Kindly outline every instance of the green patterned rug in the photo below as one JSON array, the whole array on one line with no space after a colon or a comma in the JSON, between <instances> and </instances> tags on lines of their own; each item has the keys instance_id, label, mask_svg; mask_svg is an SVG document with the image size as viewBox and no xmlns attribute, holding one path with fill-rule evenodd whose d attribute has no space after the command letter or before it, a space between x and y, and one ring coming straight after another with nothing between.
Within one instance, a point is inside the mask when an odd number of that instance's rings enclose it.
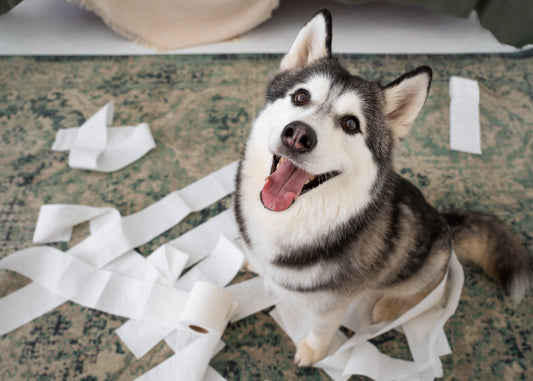
<instances>
[{"instance_id":1,"label":"green patterned rug","mask_svg":"<svg viewBox=\"0 0 533 381\"><path fill-rule=\"evenodd\" d=\"M239 157L253 120L263 105L265 82L277 67L280 56L215 56L68 57L0 57L0 192L0 257L30 246L39 207L47 203L69 203L117 207L123 216L133 213ZM429 199L441 209L453 207L474 209L493 213L514 227L532 253L533 241L533 52L512 55L400 56L341 56L342 60L353 73L386 83L418 65L430 64L435 74L429 98L411 133L398 150L397 170L421 188ZM135 359L113 331L126 320L69 303L0 338L0 380L132 380L173 354L163 342L141 359ZM444 358L445 380L527 380L533 367L532 331L533 297L529 295L515 310L502 291L475 269L467 266L465 286L457 313L447 322L446 331L454 353ZM72 169L67 166L67 154L50 151L57 128L78 126L113 98L116 102L114 125L133 125L148 121L158 147L130 166L111 175ZM265 310L228 327L223 336L226 346L210 364L229 380L327 380L326 374L313 368L298 368L293 365L294 346ZM448 83L451 74L479 80L483 156L449 151L449 110ZM200 213L194 214L183 223L138 250L144 255L229 206L232 201L228 198ZM389 333L374 341L382 351L404 358L409 357L405 339L398 333ZM22 276L0 270L0 297L28 283ZM84 226L75 230L73 243L56 245L63 251L81 240L89 230Z\"/></svg>"}]
</instances>

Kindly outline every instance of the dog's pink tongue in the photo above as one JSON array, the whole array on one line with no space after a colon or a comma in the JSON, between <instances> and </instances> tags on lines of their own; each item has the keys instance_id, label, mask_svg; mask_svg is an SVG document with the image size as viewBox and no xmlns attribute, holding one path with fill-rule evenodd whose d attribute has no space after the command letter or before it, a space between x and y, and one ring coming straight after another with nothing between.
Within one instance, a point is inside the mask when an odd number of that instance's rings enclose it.
<instances>
[{"instance_id":1,"label":"dog's pink tongue","mask_svg":"<svg viewBox=\"0 0 533 381\"><path fill-rule=\"evenodd\" d=\"M273 174L268 177L261 193L261 198L264 206L273 211L282 211L286 210L300 193L305 183L309 177L309 174L303 170L296 167L288 160L284 160L279 166Z\"/></svg>"}]
</instances>

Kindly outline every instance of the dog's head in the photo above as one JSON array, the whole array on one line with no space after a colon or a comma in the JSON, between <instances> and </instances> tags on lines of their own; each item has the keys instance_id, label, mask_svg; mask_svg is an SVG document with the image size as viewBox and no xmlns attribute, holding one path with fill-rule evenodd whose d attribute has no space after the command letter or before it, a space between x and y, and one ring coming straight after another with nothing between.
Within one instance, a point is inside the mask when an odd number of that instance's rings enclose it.
<instances>
[{"instance_id":1,"label":"dog's head","mask_svg":"<svg viewBox=\"0 0 533 381\"><path fill-rule=\"evenodd\" d=\"M312 192L327 197L327 192L348 184L358 183L357 189L371 189L381 174L390 168L394 142L405 137L424 103L428 93L432 74L429 67L419 67L385 86L352 75L345 70L331 54L331 16L327 10L322 10L306 23L297 36L290 50L281 61L280 72L271 80L266 93L266 107L256 121L247 149L247 155L256 155L255 159L265 162L263 178L267 178L260 192L260 199L265 207L273 211L283 211L289 208L298 197Z\"/></svg>"}]
</instances>

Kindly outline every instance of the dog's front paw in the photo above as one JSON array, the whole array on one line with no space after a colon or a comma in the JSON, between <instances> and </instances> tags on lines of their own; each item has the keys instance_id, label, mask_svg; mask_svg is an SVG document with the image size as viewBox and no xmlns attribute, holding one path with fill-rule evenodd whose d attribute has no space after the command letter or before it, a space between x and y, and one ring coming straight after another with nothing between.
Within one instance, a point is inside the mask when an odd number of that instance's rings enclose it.
<instances>
[{"instance_id":1,"label":"dog's front paw","mask_svg":"<svg viewBox=\"0 0 533 381\"><path fill-rule=\"evenodd\" d=\"M308 337L298 344L294 362L301 367L305 366L309 366L321 360L326 355L328 346L323 344L311 342L310 344Z\"/></svg>"}]
</instances>

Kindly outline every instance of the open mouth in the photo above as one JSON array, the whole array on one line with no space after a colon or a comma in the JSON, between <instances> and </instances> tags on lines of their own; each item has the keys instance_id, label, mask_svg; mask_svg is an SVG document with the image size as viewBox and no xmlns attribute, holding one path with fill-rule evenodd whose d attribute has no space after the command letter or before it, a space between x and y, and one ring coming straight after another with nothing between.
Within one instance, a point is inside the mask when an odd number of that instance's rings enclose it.
<instances>
[{"instance_id":1,"label":"open mouth","mask_svg":"<svg viewBox=\"0 0 533 381\"><path fill-rule=\"evenodd\" d=\"M266 209L274 211L284 211L290 207L297 197L320 185L341 173L338 171L333 171L317 175L311 174L298 167L289 160L274 154L270 175L266 180L260 195L261 200Z\"/></svg>"}]
</instances>

